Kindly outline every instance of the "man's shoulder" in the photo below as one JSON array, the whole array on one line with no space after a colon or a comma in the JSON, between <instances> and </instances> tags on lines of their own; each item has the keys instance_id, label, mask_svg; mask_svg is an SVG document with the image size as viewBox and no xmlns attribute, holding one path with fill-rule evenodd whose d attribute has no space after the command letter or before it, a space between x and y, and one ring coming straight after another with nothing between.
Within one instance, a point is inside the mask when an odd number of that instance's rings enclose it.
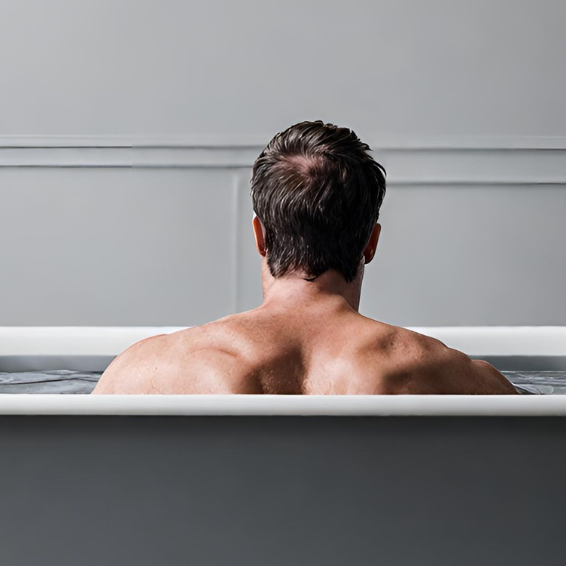
<instances>
[{"instance_id":1,"label":"man's shoulder","mask_svg":"<svg viewBox=\"0 0 566 566\"><path fill-rule=\"evenodd\" d=\"M413 362L418 363L435 358L439 354L443 352L446 348L444 344L435 338L418 333L409 329L380 322L370 319L369 336L372 344L381 351L385 352L389 357L398 362L404 361L409 363Z\"/></svg>"},{"instance_id":2,"label":"man's shoulder","mask_svg":"<svg viewBox=\"0 0 566 566\"><path fill-rule=\"evenodd\" d=\"M487 393L513 393L514 389L498 370L486 362L473 360L463 352L449 347L439 340L404 328L386 325L378 331L378 345L385 353L385 388L395 392L408 393L450 393L457 394L468 393L472 394Z\"/></svg>"},{"instance_id":3,"label":"man's shoulder","mask_svg":"<svg viewBox=\"0 0 566 566\"><path fill-rule=\"evenodd\" d=\"M171 363L172 359L182 361L184 357L188 355L193 356L197 353L210 354L216 352L226 352L230 350L230 344L244 337L244 333L238 331L241 324L240 315L231 315L212 322L197 326L190 327L167 334L156 335L137 342L122 353L120 357L127 357L131 361Z\"/></svg>"},{"instance_id":4,"label":"man's shoulder","mask_svg":"<svg viewBox=\"0 0 566 566\"><path fill-rule=\"evenodd\" d=\"M233 393L246 388L246 377L250 372L250 366L242 356L238 341L234 339L237 332L235 322L226 318L205 325L192 327L169 334L158 335L139 341L120 354L105 371L94 393L201 393L199 384L205 384L210 393Z\"/></svg>"}]
</instances>

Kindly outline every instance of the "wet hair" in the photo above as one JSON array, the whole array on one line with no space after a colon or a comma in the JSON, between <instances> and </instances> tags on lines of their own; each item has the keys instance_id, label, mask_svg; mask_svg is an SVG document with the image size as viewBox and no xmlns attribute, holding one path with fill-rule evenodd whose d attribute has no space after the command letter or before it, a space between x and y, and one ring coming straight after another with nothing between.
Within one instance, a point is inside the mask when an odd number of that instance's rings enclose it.
<instances>
[{"instance_id":1,"label":"wet hair","mask_svg":"<svg viewBox=\"0 0 566 566\"><path fill-rule=\"evenodd\" d=\"M265 245L267 262L272 276L279 277L293 271L302 271L310 280L331 269L337 270L349 283L355 279L363 253L373 229L378 219L386 188L384 168L371 157L369 146L361 141L352 130L319 121L298 123L275 135L254 163L251 186L253 208L265 228Z\"/></svg>"}]
</instances>

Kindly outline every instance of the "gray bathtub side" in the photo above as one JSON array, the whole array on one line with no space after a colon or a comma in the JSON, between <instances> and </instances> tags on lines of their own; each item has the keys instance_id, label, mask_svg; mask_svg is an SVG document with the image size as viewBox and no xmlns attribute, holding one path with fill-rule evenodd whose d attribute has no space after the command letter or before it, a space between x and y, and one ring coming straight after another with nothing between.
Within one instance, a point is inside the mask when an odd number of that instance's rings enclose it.
<instances>
[{"instance_id":1,"label":"gray bathtub side","mask_svg":"<svg viewBox=\"0 0 566 566\"><path fill-rule=\"evenodd\" d=\"M158 564L215 566L239 564L254 566L385 564L389 566L455 564L459 566L563 564L563 520L566 498L562 485L566 474L566 418L328 417L0 416L0 484L3 488L0 509L0 540L3 564L17 565L65 566L111 564L146 566Z\"/></svg>"}]
</instances>

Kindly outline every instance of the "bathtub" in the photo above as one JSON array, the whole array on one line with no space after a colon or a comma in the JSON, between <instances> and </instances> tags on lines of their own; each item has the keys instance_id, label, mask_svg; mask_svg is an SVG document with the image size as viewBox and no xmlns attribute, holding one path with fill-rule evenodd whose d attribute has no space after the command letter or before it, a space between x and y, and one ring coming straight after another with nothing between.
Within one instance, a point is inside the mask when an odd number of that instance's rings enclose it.
<instances>
[{"instance_id":1,"label":"bathtub","mask_svg":"<svg viewBox=\"0 0 566 566\"><path fill-rule=\"evenodd\" d=\"M564 564L562 538L566 499L562 485L566 476L566 397L556 396L391 396L320 397L278 396L158 396L0 395L0 555L4 565L210 565L438 565ZM141 338L176 329L145 328L0 328L0 372L72 366L67 369L102 370L118 352ZM566 361L566 328L430 328L418 329L474 356L505 364L528 363L556 369Z\"/></svg>"}]
</instances>

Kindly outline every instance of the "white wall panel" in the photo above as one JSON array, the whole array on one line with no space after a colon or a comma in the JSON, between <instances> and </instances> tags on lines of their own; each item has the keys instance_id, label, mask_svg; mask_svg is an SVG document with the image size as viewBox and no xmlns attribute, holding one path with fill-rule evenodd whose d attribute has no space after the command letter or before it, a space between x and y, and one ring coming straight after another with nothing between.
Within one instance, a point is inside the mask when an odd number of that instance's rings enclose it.
<instances>
[{"instance_id":1,"label":"white wall panel","mask_svg":"<svg viewBox=\"0 0 566 566\"><path fill-rule=\"evenodd\" d=\"M0 168L0 325L117 325L130 324L183 325L198 324L231 312L234 307L234 280L232 253L233 216L232 175L221 171L104 169L25 169Z\"/></svg>"},{"instance_id":2,"label":"white wall panel","mask_svg":"<svg viewBox=\"0 0 566 566\"><path fill-rule=\"evenodd\" d=\"M369 315L395 324L419 326L425 322L431 325L566 325L566 302L564 292L566 288L566 190L557 186L486 186L454 186L431 187L409 186L392 187L385 199L382 218L383 232L374 263L369 265L362 299L362 311Z\"/></svg>"}]
</instances>

